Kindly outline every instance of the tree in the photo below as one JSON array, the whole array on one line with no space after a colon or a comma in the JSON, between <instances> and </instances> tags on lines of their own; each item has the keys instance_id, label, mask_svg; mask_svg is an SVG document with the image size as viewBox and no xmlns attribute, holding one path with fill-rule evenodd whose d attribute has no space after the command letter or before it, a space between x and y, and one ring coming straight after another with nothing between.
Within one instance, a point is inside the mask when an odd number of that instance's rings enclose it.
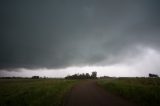
<instances>
[{"instance_id":1,"label":"tree","mask_svg":"<svg viewBox=\"0 0 160 106\"><path fill-rule=\"evenodd\" d=\"M65 79L96 79L97 77L97 72L92 72L92 75L91 75L88 73L77 74L71 75L66 76Z\"/></svg>"},{"instance_id":2,"label":"tree","mask_svg":"<svg viewBox=\"0 0 160 106\"><path fill-rule=\"evenodd\" d=\"M95 70L94 72L92 72L91 76L94 80L95 79L97 78L97 72Z\"/></svg>"},{"instance_id":3,"label":"tree","mask_svg":"<svg viewBox=\"0 0 160 106\"><path fill-rule=\"evenodd\" d=\"M32 76L32 79L39 79L41 77L37 76Z\"/></svg>"},{"instance_id":4,"label":"tree","mask_svg":"<svg viewBox=\"0 0 160 106\"><path fill-rule=\"evenodd\" d=\"M85 75L88 80L90 77L89 73L85 73L87 74Z\"/></svg>"},{"instance_id":5,"label":"tree","mask_svg":"<svg viewBox=\"0 0 160 106\"><path fill-rule=\"evenodd\" d=\"M149 73L149 77L156 78L160 77L158 75Z\"/></svg>"}]
</instances>

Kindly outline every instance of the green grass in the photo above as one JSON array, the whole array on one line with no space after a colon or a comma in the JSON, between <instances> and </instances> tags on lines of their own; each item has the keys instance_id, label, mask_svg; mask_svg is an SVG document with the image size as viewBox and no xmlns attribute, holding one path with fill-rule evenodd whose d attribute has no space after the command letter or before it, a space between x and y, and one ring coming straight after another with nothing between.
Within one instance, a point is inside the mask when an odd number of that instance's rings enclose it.
<instances>
[{"instance_id":1,"label":"green grass","mask_svg":"<svg viewBox=\"0 0 160 106\"><path fill-rule=\"evenodd\" d=\"M71 88L77 81L69 80L64 80L46 79L0 79L0 106L59 106L63 104L64 97Z\"/></svg>"},{"instance_id":2,"label":"green grass","mask_svg":"<svg viewBox=\"0 0 160 106\"><path fill-rule=\"evenodd\" d=\"M98 80L98 83L107 90L117 95L119 95L136 103L140 105L141 106L160 106L160 79L158 78L116 78L110 79Z\"/></svg>"}]
</instances>

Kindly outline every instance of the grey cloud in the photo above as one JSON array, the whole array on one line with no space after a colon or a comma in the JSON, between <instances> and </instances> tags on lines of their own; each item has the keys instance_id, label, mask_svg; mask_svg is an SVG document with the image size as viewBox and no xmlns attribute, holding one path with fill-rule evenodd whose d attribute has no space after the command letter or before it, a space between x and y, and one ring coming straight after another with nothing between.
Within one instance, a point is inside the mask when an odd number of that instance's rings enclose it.
<instances>
[{"instance_id":1,"label":"grey cloud","mask_svg":"<svg viewBox=\"0 0 160 106\"><path fill-rule=\"evenodd\" d=\"M66 0L58 1L60 0L51 1L53 0L41 1L29 1L19 0L13 1L9 0L7 1L1 1L0 12L2 17L1 21L0 48L0 68L16 68L20 67L31 68L41 68L45 67L50 68L61 68L70 66L97 65L102 65L113 64L119 62L121 62L126 55L128 50L133 55L137 55L137 53L141 53L134 47L138 45L143 45L159 49L160 36L160 13L159 15L160 6L159 8L160 2L157 0L111 0Z\"/></svg>"}]
</instances>

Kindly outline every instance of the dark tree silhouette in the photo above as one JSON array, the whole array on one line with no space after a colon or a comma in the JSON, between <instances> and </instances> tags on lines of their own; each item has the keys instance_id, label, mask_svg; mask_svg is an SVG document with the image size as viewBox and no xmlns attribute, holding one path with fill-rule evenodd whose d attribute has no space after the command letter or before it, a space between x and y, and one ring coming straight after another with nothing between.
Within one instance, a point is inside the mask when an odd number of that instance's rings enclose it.
<instances>
[{"instance_id":1,"label":"dark tree silhouette","mask_svg":"<svg viewBox=\"0 0 160 106\"><path fill-rule=\"evenodd\" d=\"M97 72L92 72L91 78L92 77L93 79L97 78Z\"/></svg>"},{"instance_id":2,"label":"dark tree silhouette","mask_svg":"<svg viewBox=\"0 0 160 106\"><path fill-rule=\"evenodd\" d=\"M76 74L72 75L70 75L66 76L65 79L96 79L97 77L97 72L92 72L91 76L89 73Z\"/></svg>"},{"instance_id":3,"label":"dark tree silhouette","mask_svg":"<svg viewBox=\"0 0 160 106\"><path fill-rule=\"evenodd\" d=\"M160 77L156 74L153 74L149 73L149 77L153 78L157 78Z\"/></svg>"},{"instance_id":4,"label":"dark tree silhouette","mask_svg":"<svg viewBox=\"0 0 160 106\"><path fill-rule=\"evenodd\" d=\"M32 79L39 79L41 77L37 76L32 76Z\"/></svg>"}]
</instances>

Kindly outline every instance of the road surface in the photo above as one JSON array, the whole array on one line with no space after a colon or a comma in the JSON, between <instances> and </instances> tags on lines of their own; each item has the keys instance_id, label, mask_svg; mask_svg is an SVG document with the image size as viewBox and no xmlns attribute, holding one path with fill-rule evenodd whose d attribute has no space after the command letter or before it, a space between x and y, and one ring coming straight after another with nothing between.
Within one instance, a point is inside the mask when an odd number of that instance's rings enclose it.
<instances>
[{"instance_id":1,"label":"road surface","mask_svg":"<svg viewBox=\"0 0 160 106\"><path fill-rule=\"evenodd\" d=\"M88 81L83 81L75 86L69 94L66 100L65 105L66 106L136 106L126 100L123 99L110 93L111 92L108 92L99 86L97 85L96 81L90 80Z\"/></svg>"}]
</instances>

